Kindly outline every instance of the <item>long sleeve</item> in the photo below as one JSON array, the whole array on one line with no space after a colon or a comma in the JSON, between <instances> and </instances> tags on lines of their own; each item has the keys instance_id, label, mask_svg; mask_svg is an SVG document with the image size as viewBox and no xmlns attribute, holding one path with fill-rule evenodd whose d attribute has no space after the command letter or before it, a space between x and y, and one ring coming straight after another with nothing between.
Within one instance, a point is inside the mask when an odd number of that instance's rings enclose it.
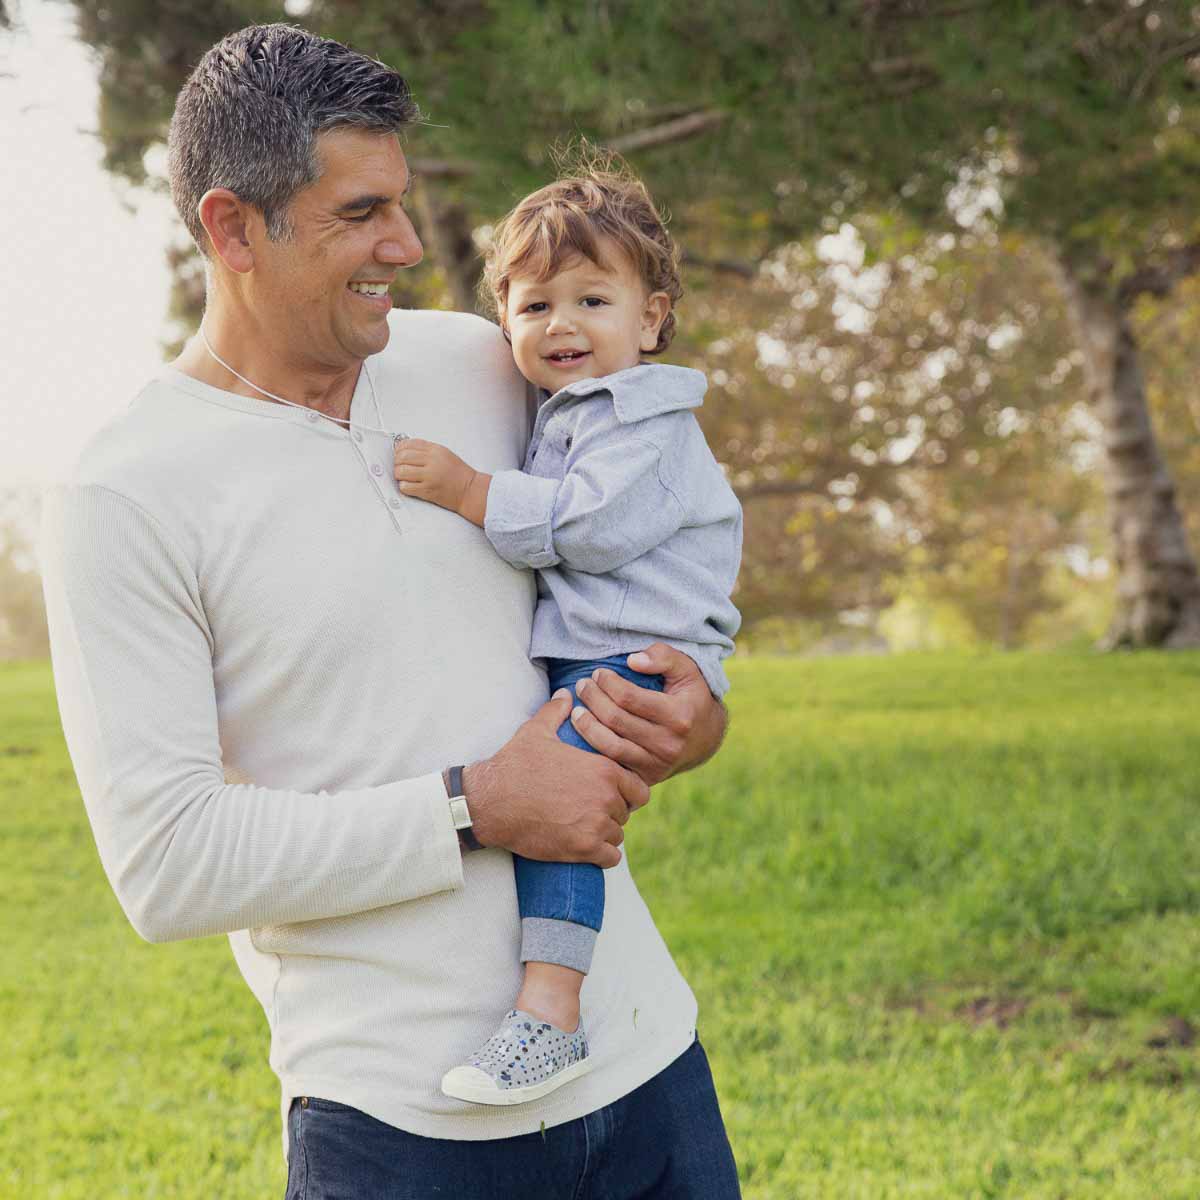
<instances>
[{"instance_id":1,"label":"long sleeve","mask_svg":"<svg viewBox=\"0 0 1200 1200\"><path fill-rule=\"evenodd\" d=\"M273 924L310 921L363 911L462 886L462 861L439 774L352 790L314 793L224 782L212 664L214 646L195 570L177 543L154 518L125 497L100 486L76 486L49 495L41 548L53 663L63 727L101 859L119 901L138 934L150 941L169 941Z\"/></svg>"},{"instance_id":2,"label":"long sleeve","mask_svg":"<svg viewBox=\"0 0 1200 1200\"><path fill-rule=\"evenodd\" d=\"M661 451L656 444L619 430L603 438L589 439L569 461L563 479L549 479L516 471L501 471L492 478L484 529L497 552L513 565L540 569L560 564L588 574L602 574L615 570L663 542L681 526L685 512L674 494L664 483L660 475Z\"/></svg>"}]
</instances>

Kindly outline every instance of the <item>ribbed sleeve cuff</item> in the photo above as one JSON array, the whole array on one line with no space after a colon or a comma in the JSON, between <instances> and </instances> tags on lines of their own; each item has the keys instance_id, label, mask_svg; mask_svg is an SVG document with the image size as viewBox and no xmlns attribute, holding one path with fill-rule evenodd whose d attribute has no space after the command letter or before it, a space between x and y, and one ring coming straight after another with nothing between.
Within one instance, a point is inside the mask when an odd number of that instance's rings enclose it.
<instances>
[{"instance_id":1,"label":"ribbed sleeve cuff","mask_svg":"<svg viewBox=\"0 0 1200 1200\"><path fill-rule=\"evenodd\" d=\"M484 529L496 552L512 565L537 569L554 565L558 560L553 548L552 529L553 512L561 481L537 477L515 470L504 470L493 475L489 490Z\"/></svg>"}]
</instances>

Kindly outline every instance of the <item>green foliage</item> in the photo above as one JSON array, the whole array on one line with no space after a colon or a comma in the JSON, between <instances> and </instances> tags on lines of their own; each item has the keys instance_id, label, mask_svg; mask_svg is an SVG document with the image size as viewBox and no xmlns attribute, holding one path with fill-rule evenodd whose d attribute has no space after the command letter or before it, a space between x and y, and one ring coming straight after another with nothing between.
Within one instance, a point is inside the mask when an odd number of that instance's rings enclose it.
<instances>
[{"instance_id":1,"label":"green foliage","mask_svg":"<svg viewBox=\"0 0 1200 1200\"><path fill-rule=\"evenodd\" d=\"M1185 0L1007 0L961 4L937 0L776 0L761 4L548 0L316 0L303 23L381 57L407 74L430 122L407 135L410 157L466 163L466 173L432 185L483 226L551 173L550 146L579 133L608 145L693 112L722 114L703 134L631 152L688 255L686 295L673 359L708 369L713 385L702 414L705 430L747 502L746 558L737 599L749 624L771 615L829 624L839 613L883 609L917 573L988 642L1060 641L1078 595L1062 585L1064 552L1101 553L1097 446L1101 431L1086 418L1075 336L1064 315L1054 256L1063 254L1094 289L1116 293L1122 278L1200 236L1193 196L1200 171L1200 16ZM84 36L102 55L102 131L111 167L140 180L145 149L164 135L172 96L196 58L223 32L282 13L266 0L230 0L200 9L171 0L76 0ZM1158 340L1149 386L1185 511L1200 479L1188 337ZM402 304L449 304L456 272L433 259L402 277ZM854 271L821 261L815 234L857 230L864 260ZM177 314L187 328L200 310L196 283L177 292ZM873 308L854 297L875 268L888 280ZM869 308L869 326L843 319L854 306ZM762 351L764 337L786 352L774 361Z\"/></svg>"},{"instance_id":2,"label":"green foliage","mask_svg":"<svg viewBox=\"0 0 1200 1200\"><path fill-rule=\"evenodd\" d=\"M1200 1018L1200 841L1193 794L1200 758L1193 735L1200 658L1184 654L1127 656L1031 655L734 662L731 736L709 766L664 785L629 828L628 855L642 890L701 1004L700 1033L712 1061L747 1199L1012 1196L1028 1200L1191 1200L1200 1190L1194 1133L1200 1050L1184 1043ZM277 1097L261 1010L238 976L224 938L149 947L126 924L100 868L59 733L47 665L0 666L0 783L6 795L3 1018L8 1071L0 1115L0 1193L60 1200L97 1196L254 1198L283 1192Z\"/></svg>"}]
</instances>

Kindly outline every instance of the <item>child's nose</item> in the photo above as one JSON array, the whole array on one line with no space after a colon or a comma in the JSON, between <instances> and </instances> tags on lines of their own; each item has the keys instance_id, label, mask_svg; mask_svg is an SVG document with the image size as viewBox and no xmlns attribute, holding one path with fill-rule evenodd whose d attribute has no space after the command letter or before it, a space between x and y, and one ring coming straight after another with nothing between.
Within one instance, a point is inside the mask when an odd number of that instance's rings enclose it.
<instances>
[{"instance_id":1,"label":"child's nose","mask_svg":"<svg viewBox=\"0 0 1200 1200\"><path fill-rule=\"evenodd\" d=\"M547 332L551 333L558 332L573 332L574 328L570 315L566 312L552 312L547 328Z\"/></svg>"}]
</instances>

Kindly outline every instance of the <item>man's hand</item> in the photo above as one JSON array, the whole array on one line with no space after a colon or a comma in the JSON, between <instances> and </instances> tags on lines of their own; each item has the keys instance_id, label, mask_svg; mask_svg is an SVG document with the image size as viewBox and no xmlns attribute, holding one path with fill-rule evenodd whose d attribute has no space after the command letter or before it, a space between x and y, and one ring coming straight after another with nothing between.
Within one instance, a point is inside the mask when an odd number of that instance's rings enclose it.
<instances>
[{"instance_id":1,"label":"man's hand","mask_svg":"<svg viewBox=\"0 0 1200 1200\"><path fill-rule=\"evenodd\" d=\"M396 443L394 458L394 474L401 492L433 503L456 513L480 527L484 524L491 476L476 471L443 445L418 439L405 439Z\"/></svg>"},{"instance_id":2,"label":"man's hand","mask_svg":"<svg viewBox=\"0 0 1200 1200\"><path fill-rule=\"evenodd\" d=\"M542 707L492 758L464 768L463 783L475 835L483 846L501 846L528 858L546 861L587 862L606 868L619 864L623 828L631 812L647 804L650 790L640 777L605 757L587 753L560 741L555 732L571 711L571 696L564 688Z\"/></svg>"},{"instance_id":3,"label":"man's hand","mask_svg":"<svg viewBox=\"0 0 1200 1200\"><path fill-rule=\"evenodd\" d=\"M657 643L627 658L628 665L638 673L664 675L665 689L661 694L639 686L602 667L577 686L578 697L588 707L577 706L572 713L572 723L581 736L598 751L636 773L648 785L703 763L717 751L725 732L727 711L713 696L693 659L664 643Z\"/></svg>"}]
</instances>

